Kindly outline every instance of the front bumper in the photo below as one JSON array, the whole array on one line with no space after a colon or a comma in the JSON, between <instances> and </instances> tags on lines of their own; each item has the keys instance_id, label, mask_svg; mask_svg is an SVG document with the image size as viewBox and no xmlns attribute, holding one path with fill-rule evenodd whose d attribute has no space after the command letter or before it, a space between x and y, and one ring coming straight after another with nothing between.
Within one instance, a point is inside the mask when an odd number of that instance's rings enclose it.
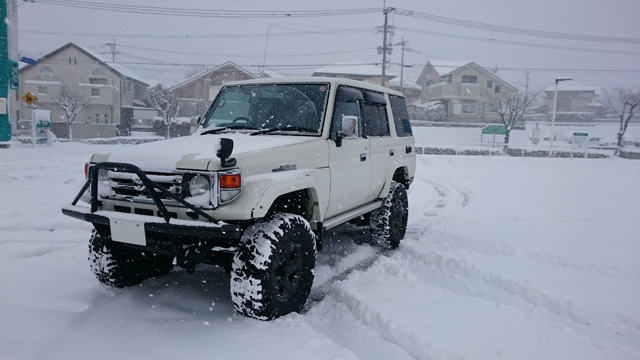
<instances>
[{"instance_id":1,"label":"front bumper","mask_svg":"<svg viewBox=\"0 0 640 360\"><path fill-rule=\"evenodd\" d=\"M68 205L62 209L62 214L99 225L110 226L112 220L119 220L134 221L143 224L145 232L168 234L178 236L205 238L213 241L215 246L220 247L235 247L242 234L241 228L236 225L219 223L217 224L193 221L172 219L167 223L161 218L157 218L141 215L129 214L106 211L99 211L92 213L90 208L72 205Z\"/></svg>"},{"instance_id":2,"label":"front bumper","mask_svg":"<svg viewBox=\"0 0 640 360\"><path fill-rule=\"evenodd\" d=\"M239 226L218 221L197 207L189 203L172 193L162 186L149 179L141 169L131 164L105 162L93 165L86 182L72 203L62 209L63 214L82 220L93 223L96 228L109 229L113 235L115 231L114 241L136 245L146 246L149 239L170 237L173 243L185 243L204 242L216 248L230 248L236 246L242 234L242 230ZM124 213L112 211L98 210L103 201L98 194L98 173L100 169L124 169L138 176L139 180L151 197L160 214L160 217ZM195 221L174 219L157 193L161 193L208 221ZM87 189L90 189L90 208L76 205Z\"/></svg>"}]
</instances>

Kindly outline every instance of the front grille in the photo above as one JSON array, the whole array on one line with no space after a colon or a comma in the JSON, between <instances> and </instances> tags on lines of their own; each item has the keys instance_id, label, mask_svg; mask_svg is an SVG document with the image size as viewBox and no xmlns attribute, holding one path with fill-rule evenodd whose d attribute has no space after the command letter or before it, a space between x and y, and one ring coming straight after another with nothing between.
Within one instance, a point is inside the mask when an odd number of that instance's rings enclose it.
<instances>
[{"instance_id":1,"label":"front grille","mask_svg":"<svg viewBox=\"0 0 640 360\"><path fill-rule=\"evenodd\" d=\"M149 191L142 183L137 175L133 173L122 171L109 170L108 174L109 180L109 185L113 191L116 198L123 198L143 200L152 200ZM182 176L174 174L152 173L145 173L150 180L163 187L177 196L182 197ZM165 199L170 198L159 190L155 190L158 195L161 199Z\"/></svg>"}]
</instances>

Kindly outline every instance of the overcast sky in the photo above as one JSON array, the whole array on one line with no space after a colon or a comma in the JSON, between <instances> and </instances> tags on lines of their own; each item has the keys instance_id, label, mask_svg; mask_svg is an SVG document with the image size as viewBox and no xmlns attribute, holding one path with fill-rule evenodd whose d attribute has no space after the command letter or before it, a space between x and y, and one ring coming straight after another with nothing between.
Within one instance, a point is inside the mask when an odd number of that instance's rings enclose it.
<instances>
[{"instance_id":1,"label":"overcast sky","mask_svg":"<svg viewBox=\"0 0 640 360\"><path fill-rule=\"evenodd\" d=\"M382 45L382 35L374 30L384 23L383 0L273 0L236 0L232 1L194 0L171 1L167 0L43 0L28 4L19 0L19 48L42 55L72 41L98 52L107 52L106 43L116 42L116 61L128 67L142 78L170 83L182 80L189 64L202 64L209 68L230 60L253 71L264 64L266 68L287 75L308 75L321 65L346 62L381 63L376 48ZM408 41L404 59L406 77L416 79L427 60L473 61L487 68L498 67L498 75L518 88L524 88L529 70L529 88L536 89L551 85L557 76L567 76L582 84L607 87L640 85L640 0L539 0L533 1L499 0L470 1L460 0L388 0L386 6L403 10L389 15L389 25L395 26L392 42ZM185 9L259 11L284 11L362 9L379 9L374 13L338 16L247 18L176 16L176 11ZM57 5L53 3L69 3L125 4L149 7L178 8L172 16L128 13ZM513 34L521 30L531 30L538 35L548 32L589 36L590 41ZM390 72L400 75L401 47L396 45L390 58ZM433 15L440 16L444 22L482 23L477 28L427 20ZM501 31L483 30L488 26L500 26ZM405 10L415 11L414 16L401 15Z\"/></svg>"}]
</instances>

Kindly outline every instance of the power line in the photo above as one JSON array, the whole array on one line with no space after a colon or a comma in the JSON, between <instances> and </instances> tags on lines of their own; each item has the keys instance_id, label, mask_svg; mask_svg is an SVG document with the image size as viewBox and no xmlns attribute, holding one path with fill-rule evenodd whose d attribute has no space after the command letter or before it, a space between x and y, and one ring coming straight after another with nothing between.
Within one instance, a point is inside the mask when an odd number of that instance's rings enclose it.
<instances>
[{"instance_id":1,"label":"power line","mask_svg":"<svg viewBox=\"0 0 640 360\"><path fill-rule=\"evenodd\" d=\"M180 34L168 35L146 34L124 34L102 33L90 33L84 32L80 33L72 32L42 31L36 30L18 30L21 34L74 36L85 37L129 38L158 39L209 39L220 38L224 39L231 38L247 38L264 37L265 33L241 34ZM311 35L341 35L363 33L372 32L374 28L369 27L346 29L339 29L320 31L308 31L295 29L277 25L272 26L292 31L288 32L275 33L270 36L288 36Z\"/></svg>"},{"instance_id":2,"label":"power line","mask_svg":"<svg viewBox=\"0 0 640 360\"><path fill-rule=\"evenodd\" d=\"M441 23L490 31L540 37L553 38L567 40L574 40L611 43L617 43L640 44L640 39L636 38L609 37L605 36L599 36L575 34L546 31L526 29L504 26L475 22L424 13L403 9L395 8L395 11L400 15Z\"/></svg>"},{"instance_id":3,"label":"power line","mask_svg":"<svg viewBox=\"0 0 640 360\"><path fill-rule=\"evenodd\" d=\"M379 12L378 8L349 9L339 10L274 11L232 10L219 10L178 8L134 5L92 2L77 0L38 0L39 3L77 8L111 11L122 13L130 13L150 15L184 16L193 17L245 18L282 18L305 17L316 17L337 16L371 14Z\"/></svg>"},{"instance_id":4,"label":"power line","mask_svg":"<svg viewBox=\"0 0 640 360\"><path fill-rule=\"evenodd\" d=\"M560 50L566 50L588 52L613 54L636 55L640 55L640 52L617 50L610 50L590 48L567 46L543 44L527 42L503 40L490 38L486 38L464 35L458 35L447 33L437 32L401 27L395 28L398 30L415 33L445 37L486 42L497 44L542 48L546 48Z\"/></svg>"},{"instance_id":5,"label":"power line","mask_svg":"<svg viewBox=\"0 0 640 360\"><path fill-rule=\"evenodd\" d=\"M177 54L183 55L206 56L214 56L235 57L256 58L264 56L262 55L253 55L231 54L220 54L206 53L188 52L178 51L159 49L148 48L142 47L130 46L118 44L118 46L126 48L149 51L164 53ZM289 54L273 55L269 55L269 57L298 57L315 56L330 55L351 53L376 50L374 48L360 48L362 49L349 50L345 51L325 52L312 53L302 54Z\"/></svg>"},{"instance_id":6,"label":"power line","mask_svg":"<svg viewBox=\"0 0 640 360\"><path fill-rule=\"evenodd\" d=\"M372 14L380 12L378 8L370 8L335 10L313 10L279 11L226 10L193 9L133 5L92 2L77 0L38 0L39 3L61 6L118 12L141 14L198 17L241 18L278 18L338 16ZM383 12L392 11L400 15L430 21L459 26L491 31L530 36L560 39L610 43L640 44L640 39L617 37L586 35L527 29L490 24L464 20L436 15L398 8L385 8Z\"/></svg>"}]
</instances>

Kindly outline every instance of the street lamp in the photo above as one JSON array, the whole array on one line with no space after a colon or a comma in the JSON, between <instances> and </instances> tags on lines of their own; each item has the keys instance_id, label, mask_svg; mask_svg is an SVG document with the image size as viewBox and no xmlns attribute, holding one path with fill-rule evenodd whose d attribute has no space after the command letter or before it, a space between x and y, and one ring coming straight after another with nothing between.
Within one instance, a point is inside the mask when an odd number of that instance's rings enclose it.
<instances>
[{"instance_id":1,"label":"street lamp","mask_svg":"<svg viewBox=\"0 0 640 360\"><path fill-rule=\"evenodd\" d=\"M563 78L556 78L555 81L554 104L553 102L552 126L551 129L550 143L549 154L549 158L553 158L553 143L555 136L555 125L556 109L557 101L558 83L562 81L569 81L573 79L571 78L561 77Z\"/></svg>"}]
</instances>

